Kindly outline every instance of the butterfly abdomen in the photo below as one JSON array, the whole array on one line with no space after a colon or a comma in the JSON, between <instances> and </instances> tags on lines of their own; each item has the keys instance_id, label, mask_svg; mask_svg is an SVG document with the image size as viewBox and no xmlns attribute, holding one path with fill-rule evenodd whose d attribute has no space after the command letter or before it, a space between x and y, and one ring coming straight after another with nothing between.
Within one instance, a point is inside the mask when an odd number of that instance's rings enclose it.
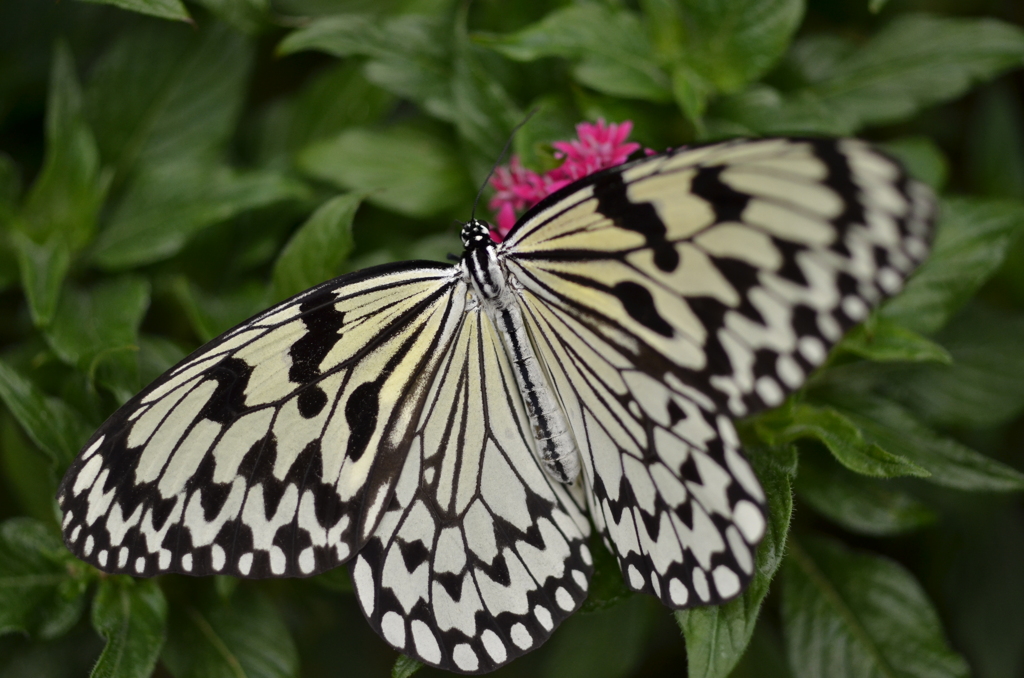
<instances>
[{"instance_id":1,"label":"butterfly abdomen","mask_svg":"<svg viewBox=\"0 0 1024 678\"><path fill-rule=\"evenodd\" d=\"M539 457L548 473L559 482L570 484L577 478L580 468L578 447L561 407L538 360L522 319L515 296L509 287L503 269L497 260L495 243L464 234L463 240L469 243L463 262L473 287L479 297L481 306L496 328L509 355L530 422ZM478 230L481 222L471 221L465 229Z\"/></svg>"}]
</instances>

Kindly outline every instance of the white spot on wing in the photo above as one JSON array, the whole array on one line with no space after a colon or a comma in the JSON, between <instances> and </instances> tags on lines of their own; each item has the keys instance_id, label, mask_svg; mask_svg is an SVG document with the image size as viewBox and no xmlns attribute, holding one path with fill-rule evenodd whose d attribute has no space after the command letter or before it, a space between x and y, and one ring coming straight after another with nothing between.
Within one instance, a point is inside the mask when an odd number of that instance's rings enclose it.
<instances>
[{"instance_id":1,"label":"white spot on wing","mask_svg":"<svg viewBox=\"0 0 1024 678\"><path fill-rule=\"evenodd\" d=\"M689 598L689 591L683 583L678 578L672 578L669 583L669 595L673 603L681 607L685 605Z\"/></svg>"},{"instance_id":2,"label":"white spot on wing","mask_svg":"<svg viewBox=\"0 0 1024 678\"><path fill-rule=\"evenodd\" d=\"M366 613L368 617L373 614L375 595L372 571L367 561L363 557L359 557L353 570L353 584Z\"/></svg>"},{"instance_id":3,"label":"white spot on wing","mask_svg":"<svg viewBox=\"0 0 1024 678\"><path fill-rule=\"evenodd\" d=\"M214 570L219 572L224 566L226 562L226 555L223 548L218 544L214 544L211 548L211 563Z\"/></svg>"},{"instance_id":4,"label":"white spot on wing","mask_svg":"<svg viewBox=\"0 0 1024 678\"><path fill-rule=\"evenodd\" d=\"M312 572L315 566L315 556L313 547L308 547L300 553L298 562L300 569L304 574L308 574Z\"/></svg>"},{"instance_id":5,"label":"white spot on wing","mask_svg":"<svg viewBox=\"0 0 1024 678\"><path fill-rule=\"evenodd\" d=\"M82 453L81 458L83 461L89 459L99 448L105 439L105 435L106 434L102 435L95 441Z\"/></svg>"},{"instance_id":6,"label":"white spot on wing","mask_svg":"<svg viewBox=\"0 0 1024 678\"><path fill-rule=\"evenodd\" d=\"M492 629L487 629L481 634L481 639L484 647L488 654L495 663L500 664L504 662L507 658L507 650L504 643L496 633Z\"/></svg>"},{"instance_id":7,"label":"white spot on wing","mask_svg":"<svg viewBox=\"0 0 1024 678\"><path fill-rule=\"evenodd\" d=\"M103 457L97 456L89 460L80 470L72 487L72 494L76 495L91 487L103 466Z\"/></svg>"},{"instance_id":8,"label":"white spot on wing","mask_svg":"<svg viewBox=\"0 0 1024 678\"><path fill-rule=\"evenodd\" d=\"M721 597L728 598L734 595L740 591L740 581L735 572L723 565L719 565L712 573L716 589Z\"/></svg>"},{"instance_id":9,"label":"white spot on wing","mask_svg":"<svg viewBox=\"0 0 1024 678\"><path fill-rule=\"evenodd\" d=\"M572 597L564 587L559 587L555 593L555 600L559 607L568 612L572 611L575 605L575 602Z\"/></svg>"},{"instance_id":10,"label":"white spot on wing","mask_svg":"<svg viewBox=\"0 0 1024 678\"><path fill-rule=\"evenodd\" d=\"M521 649L525 650L531 647L533 643L532 637L526 627L521 623L515 623L510 630L510 635L513 642Z\"/></svg>"},{"instance_id":11,"label":"white spot on wing","mask_svg":"<svg viewBox=\"0 0 1024 678\"><path fill-rule=\"evenodd\" d=\"M406 641L406 632L404 619L397 613L393 611L389 611L383 615L381 622L381 631L387 641L393 646L399 649L404 649Z\"/></svg>"},{"instance_id":12,"label":"white spot on wing","mask_svg":"<svg viewBox=\"0 0 1024 678\"><path fill-rule=\"evenodd\" d=\"M412 620L411 627L414 642L416 650L420 656L428 662L436 664L440 662L441 658L440 648L434 635L427 624L421 620Z\"/></svg>"},{"instance_id":13,"label":"white spot on wing","mask_svg":"<svg viewBox=\"0 0 1024 678\"><path fill-rule=\"evenodd\" d=\"M463 671L476 671L479 667L479 659L470 645L464 643L456 645L452 655L456 665Z\"/></svg>"},{"instance_id":14,"label":"white spot on wing","mask_svg":"<svg viewBox=\"0 0 1024 678\"><path fill-rule=\"evenodd\" d=\"M701 601L706 602L710 599L710 594L709 585L704 570L696 566L692 571L692 580L694 588Z\"/></svg>"},{"instance_id":15,"label":"white spot on wing","mask_svg":"<svg viewBox=\"0 0 1024 678\"><path fill-rule=\"evenodd\" d=\"M760 540L764 533L765 525L763 516L758 508L753 504L746 500L741 500L736 506L733 512L733 520L747 542L753 544Z\"/></svg>"},{"instance_id":16,"label":"white spot on wing","mask_svg":"<svg viewBox=\"0 0 1024 678\"><path fill-rule=\"evenodd\" d=\"M543 606L538 605L534 607L533 612L534 616L544 629L550 631L553 627L553 621L550 612Z\"/></svg>"}]
</instances>

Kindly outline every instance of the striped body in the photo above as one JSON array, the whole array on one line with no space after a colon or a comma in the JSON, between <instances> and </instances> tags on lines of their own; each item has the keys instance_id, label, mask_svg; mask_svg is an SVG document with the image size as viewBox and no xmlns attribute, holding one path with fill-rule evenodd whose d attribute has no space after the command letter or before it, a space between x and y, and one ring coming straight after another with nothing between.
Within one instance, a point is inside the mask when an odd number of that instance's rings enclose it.
<instances>
[{"instance_id":1,"label":"striped body","mask_svg":"<svg viewBox=\"0 0 1024 678\"><path fill-rule=\"evenodd\" d=\"M498 331L513 366L515 375L530 421L540 460L549 474L560 483L573 484L580 472L579 452L563 411L538 360L512 291L497 258L495 245L488 236L488 226L476 220L472 220L464 225L462 238L467 249L462 261L467 277L479 297L481 306Z\"/></svg>"}]
</instances>

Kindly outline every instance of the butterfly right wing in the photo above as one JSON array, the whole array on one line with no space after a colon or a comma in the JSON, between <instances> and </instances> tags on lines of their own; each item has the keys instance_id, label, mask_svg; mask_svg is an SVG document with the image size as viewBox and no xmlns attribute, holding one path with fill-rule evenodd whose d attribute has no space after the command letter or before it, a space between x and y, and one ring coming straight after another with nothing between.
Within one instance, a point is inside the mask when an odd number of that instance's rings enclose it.
<instances>
[{"instance_id":1,"label":"butterfly right wing","mask_svg":"<svg viewBox=\"0 0 1024 678\"><path fill-rule=\"evenodd\" d=\"M894 294L928 250L936 204L929 188L910 179L898 163L857 140L764 139L731 141L669 152L601 172L557 192L532 209L510 233L500 249L527 325L580 446L594 521L616 554L629 588L652 593L674 608L720 603L739 595L754 573L753 550L765 531L764 494L740 449L731 419L778 405L826 358L828 348L885 297Z\"/></svg>"},{"instance_id":2,"label":"butterfly right wing","mask_svg":"<svg viewBox=\"0 0 1024 678\"><path fill-rule=\"evenodd\" d=\"M542 469L534 450L533 437L508 356L490 320L478 309L470 309L433 381L394 498L372 537L349 565L357 598L371 625L395 648L434 666L466 673L488 672L539 646L584 600L592 570L591 556L586 543L590 527L581 509L580 487L568 488L551 479Z\"/></svg>"},{"instance_id":3,"label":"butterfly right wing","mask_svg":"<svg viewBox=\"0 0 1024 678\"><path fill-rule=\"evenodd\" d=\"M453 267L421 261L378 267L324 283L257 316L199 349L123 406L100 427L67 472L58 491L65 541L74 554L103 570L143 576L174 572L196 575L220 573L246 577L308 576L343 563L362 546L381 516L402 467L431 375L462 320L452 308L456 290L466 288Z\"/></svg>"}]
</instances>

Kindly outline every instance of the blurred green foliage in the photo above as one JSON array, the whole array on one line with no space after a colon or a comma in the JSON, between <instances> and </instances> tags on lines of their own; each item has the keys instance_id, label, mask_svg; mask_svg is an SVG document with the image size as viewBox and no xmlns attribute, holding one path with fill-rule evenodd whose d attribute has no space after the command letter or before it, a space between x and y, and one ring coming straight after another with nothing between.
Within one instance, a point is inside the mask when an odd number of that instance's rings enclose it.
<instances>
[{"instance_id":1,"label":"blurred green foliage","mask_svg":"<svg viewBox=\"0 0 1024 678\"><path fill-rule=\"evenodd\" d=\"M144 582L104 575L72 557L60 542L54 492L59 478L90 432L131 395L195 347L271 303L327 278L368 265L406 258L440 259L461 249L452 220L467 218L476 191L515 124L531 109L539 111L514 139L514 151L538 171L555 164L550 141L570 138L581 120L635 121L634 139L657 149L736 135L856 134L877 142L942 193L942 217L934 254L901 294L848 336L804 389L779 409L740 424L749 455L768 493L771 518L752 587L730 604L676 613L626 590L612 558L599 549L590 600L541 649L500 670L501 675L613 678L634 675L817 677L1003 678L1024 675L1024 242L1024 5L1010 0L521 0L188 0L7 1L0 15L0 676L195 677L408 676L420 667L389 650L360 617L344 568L305 580L258 582L166 576Z\"/></svg>"}]
</instances>

